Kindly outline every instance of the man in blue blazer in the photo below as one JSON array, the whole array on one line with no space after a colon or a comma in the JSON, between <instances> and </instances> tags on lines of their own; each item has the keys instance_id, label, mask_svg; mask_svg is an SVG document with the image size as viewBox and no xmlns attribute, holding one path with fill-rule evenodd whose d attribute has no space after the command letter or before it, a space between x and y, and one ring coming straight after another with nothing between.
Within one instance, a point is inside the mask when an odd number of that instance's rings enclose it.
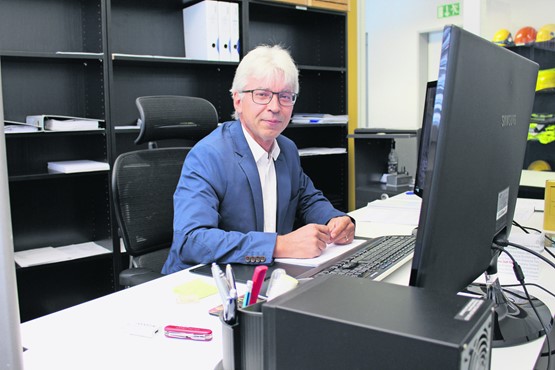
<instances>
[{"instance_id":1,"label":"man in blue blazer","mask_svg":"<svg viewBox=\"0 0 555 370\"><path fill-rule=\"evenodd\" d=\"M302 170L297 147L291 140L281 135L290 120L299 89L298 71L289 53L278 46L259 46L244 57L237 69L231 91L237 120L224 123L195 145L187 155L174 197L174 232L172 246L162 272L166 274L178 271L200 263L223 263L268 264L276 257L309 258L319 256L329 243L346 244L353 241L355 226L351 218L333 207ZM294 230L296 216L304 226Z\"/></svg>"}]
</instances>

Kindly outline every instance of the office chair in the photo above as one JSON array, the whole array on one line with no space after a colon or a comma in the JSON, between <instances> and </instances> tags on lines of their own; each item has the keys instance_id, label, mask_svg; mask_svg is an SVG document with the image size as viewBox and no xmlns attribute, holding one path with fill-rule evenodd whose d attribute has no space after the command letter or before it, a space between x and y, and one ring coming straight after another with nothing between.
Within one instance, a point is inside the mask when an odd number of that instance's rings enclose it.
<instances>
[{"instance_id":1,"label":"office chair","mask_svg":"<svg viewBox=\"0 0 555 370\"><path fill-rule=\"evenodd\" d=\"M113 203L120 232L126 250L130 256L130 266L119 274L119 284L128 288L162 276L161 270L169 252L173 234L173 197L185 158L192 145L214 129L219 121L215 107L208 101L200 98L181 96L148 96L136 98L136 102L140 115L141 128L135 144L148 143L148 148L120 154L115 161L112 176ZM166 139L188 139L191 146L158 148L157 142Z\"/></svg>"}]
</instances>

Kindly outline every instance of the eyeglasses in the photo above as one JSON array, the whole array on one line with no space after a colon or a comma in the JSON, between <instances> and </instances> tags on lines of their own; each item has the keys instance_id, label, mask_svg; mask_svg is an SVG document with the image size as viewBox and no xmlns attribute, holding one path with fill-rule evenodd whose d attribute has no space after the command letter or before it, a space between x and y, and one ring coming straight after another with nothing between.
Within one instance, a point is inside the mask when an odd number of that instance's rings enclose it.
<instances>
[{"instance_id":1,"label":"eyeglasses","mask_svg":"<svg viewBox=\"0 0 555 370\"><path fill-rule=\"evenodd\" d=\"M261 89L254 89L252 90L245 90L241 93L251 93L252 95L253 102L257 104L264 105L269 104L272 99L274 94L278 96L278 100L281 106L292 106L295 104L298 94L290 92L273 92L269 90Z\"/></svg>"}]
</instances>

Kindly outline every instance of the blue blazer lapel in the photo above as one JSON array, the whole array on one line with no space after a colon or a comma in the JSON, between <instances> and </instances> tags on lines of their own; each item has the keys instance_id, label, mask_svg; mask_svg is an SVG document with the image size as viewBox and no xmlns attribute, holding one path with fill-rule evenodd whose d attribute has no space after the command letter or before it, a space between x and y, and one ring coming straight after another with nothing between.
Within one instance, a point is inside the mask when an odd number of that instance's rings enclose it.
<instances>
[{"instance_id":1,"label":"blue blazer lapel","mask_svg":"<svg viewBox=\"0 0 555 370\"><path fill-rule=\"evenodd\" d=\"M241 125L239 121L237 121L230 125L230 133L238 163L244 173L252 195L252 199L254 199L254 210L256 218L256 227L257 231L264 231L264 222L263 199L259 175L255 162L247 142L242 131ZM239 199L236 201L238 202L245 201Z\"/></svg>"}]
</instances>

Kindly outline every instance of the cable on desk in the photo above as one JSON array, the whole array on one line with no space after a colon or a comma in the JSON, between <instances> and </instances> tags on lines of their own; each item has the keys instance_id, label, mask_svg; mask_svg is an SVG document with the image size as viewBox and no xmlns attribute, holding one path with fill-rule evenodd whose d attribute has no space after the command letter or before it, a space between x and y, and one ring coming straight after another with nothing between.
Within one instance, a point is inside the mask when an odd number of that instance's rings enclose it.
<instances>
[{"instance_id":1,"label":"cable on desk","mask_svg":"<svg viewBox=\"0 0 555 370\"><path fill-rule=\"evenodd\" d=\"M538 253L527 248L507 241L500 241L501 244L507 244L505 245L498 245L496 240L496 243L491 247L504 253L512 260L513 264L513 270L517 279L522 287L524 291L525 295L538 319L545 334L547 347L547 353L552 354L550 341L549 337L549 333L545 324L542 320L540 315L536 308L528 291L525 282L525 277L523 272L520 266L516 260L505 248L506 245L514 246L514 247L528 251L537 256L540 256L543 260L548 261L551 266L555 266L551 261L549 261ZM550 370L551 356L547 356L547 364L546 369Z\"/></svg>"},{"instance_id":2,"label":"cable on desk","mask_svg":"<svg viewBox=\"0 0 555 370\"><path fill-rule=\"evenodd\" d=\"M517 222L513 220L513 225L518 227L526 233L529 234L529 230L535 231L541 234L542 232L541 230L531 227L523 226L521 225ZM553 244L555 244L555 240L550 237L546 234L544 232L544 237ZM551 251L548 248L544 247L544 250L554 258L555 258L555 254Z\"/></svg>"},{"instance_id":3,"label":"cable on desk","mask_svg":"<svg viewBox=\"0 0 555 370\"><path fill-rule=\"evenodd\" d=\"M552 292L540 285L535 283L524 283L528 286L533 286L540 289L554 297L555 297L555 293ZM503 288L519 287L522 285L520 284L503 284L502 287ZM520 295L515 292L516 291L511 290L510 293L522 299L526 299L526 297Z\"/></svg>"},{"instance_id":4,"label":"cable on desk","mask_svg":"<svg viewBox=\"0 0 555 370\"><path fill-rule=\"evenodd\" d=\"M544 256L533 250L524 246L518 244L503 240L495 240L495 245L496 245L504 251L503 247L510 246L515 247L515 248L523 250L539 258L548 264L555 269L555 264Z\"/></svg>"}]
</instances>

